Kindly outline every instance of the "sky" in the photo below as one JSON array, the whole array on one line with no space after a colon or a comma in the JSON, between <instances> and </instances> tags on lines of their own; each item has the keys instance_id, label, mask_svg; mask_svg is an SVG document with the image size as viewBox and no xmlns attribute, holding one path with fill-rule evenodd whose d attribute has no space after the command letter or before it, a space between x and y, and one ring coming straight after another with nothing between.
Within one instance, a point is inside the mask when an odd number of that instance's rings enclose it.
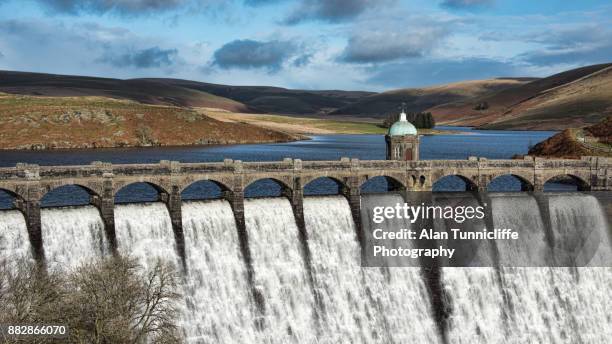
<instances>
[{"instance_id":1,"label":"sky","mask_svg":"<svg viewBox=\"0 0 612 344\"><path fill-rule=\"evenodd\" d=\"M155 0L0 0L0 70L10 70L120 78L157 77L178 78L233 85L267 85L305 89L334 89L380 91L398 88L427 86L466 80L519 76L542 77L580 66L612 61L612 4L607 0L513 0Z\"/></svg>"}]
</instances>

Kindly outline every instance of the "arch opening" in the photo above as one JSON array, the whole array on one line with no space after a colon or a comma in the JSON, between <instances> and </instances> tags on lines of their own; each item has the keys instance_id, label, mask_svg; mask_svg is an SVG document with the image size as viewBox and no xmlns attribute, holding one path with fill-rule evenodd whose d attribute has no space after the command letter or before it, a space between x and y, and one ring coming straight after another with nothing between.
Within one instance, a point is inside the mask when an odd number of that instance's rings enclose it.
<instances>
[{"instance_id":1,"label":"arch opening","mask_svg":"<svg viewBox=\"0 0 612 344\"><path fill-rule=\"evenodd\" d=\"M135 182L124 186L115 192L114 200L116 204L127 203L152 202L156 202L160 201L160 194L166 192L161 187L152 183L144 182Z\"/></svg>"},{"instance_id":2,"label":"arch opening","mask_svg":"<svg viewBox=\"0 0 612 344\"><path fill-rule=\"evenodd\" d=\"M303 186L303 192L304 196L311 196L334 195L338 195L342 193L344 187L344 183L337 179L330 177L319 177L307 183Z\"/></svg>"},{"instance_id":3,"label":"arch opening","mask_svg":"<svg viewBox=\"0 0 612 344\"><path fill-rule=\"evenodd\" d=\"M281 197L286 196L290 194L290 188L281 181L271 178L265 178L263 179L255 180L245 187L244 192L244 196L247 198L272 197Z\"/></svg>"},{"instance_id":4,"label":"arch opening","mask_svg":"<svg viewBox=\"0 0 612 344\"><path fill-rule=\"evenodd\" d=\"M187 186L181 193L181 199L191 201L196 200L200 200L219 199L223 197L223 192L229 190L226 186L216 181L212 180L199 180Z\"/></svg>"},{"instance_id":5,"label":"arch opening","mask_svg":"<svg viewBox=\"0 0 612 344\"><path fill-rule=\"evenodd\" d=\"M15 203L20 197L16 194L8 190L2 189L0 189L0 210L11 210L16 209L15 204Z\"/></svg>"},{"instance_id":6,"label":"arch opening","mask_svg":"<svg viewBox=\"0 0 612 344\"><path fill-rule=\"evenodd\" d=\"M497 176L491 180L487 187L487 191L496 192L510 192L531 191L535 190L533 184L524 178L520 176L512 174L506 174L504 175Z\"/></svg>"},{"instance_id":7,"label":"arch opening","mask_svg":"<svg viewBox=\"0 0 612 344\"><path fill-rule=\"evenodd\" d=\"M40 199L40 206L44 208L49 207L83 206L91 204L92 197L97 195L95 192L88 188L81 185L73 184L63 185L50 190Z\"/></svg>"},{"instance_id":8,"label":"arch opening","mask_svg":"<svg viewBox=\"0 0 612 344\"><path fill-rule=\"evenodd\" d=\"M477 190L477 185L473 181L466 177L461 175L447 175L435 181L432 186L432 192L457 192L472 191Z\"/></svg>"},{"instance_id":9,"label":"arch opening","mask_svg":"<svg viewBox=\"0 0 612 344\"><path fill-rule=\"evenodd\" d=\"M370 178L363 183L362 183L360 187L361 193L382 193L392 191L400 191L405 189L404 185L399 181L393 177L385 176L375 176L377 177Z\"/></svg>"},{"instance_id":10,"label":"arch opening","mask_svg":"<svg viewBox=\"0 0 612 344\"><path fill-rule=\"evenodd\" d=\"M585 191L590 191L590 185L585 181L581 178L570 174L566 174L564 175L560 175L550 178L544 183L543 190L546 192L562 192Z\"/></svg>"}]
</instances>

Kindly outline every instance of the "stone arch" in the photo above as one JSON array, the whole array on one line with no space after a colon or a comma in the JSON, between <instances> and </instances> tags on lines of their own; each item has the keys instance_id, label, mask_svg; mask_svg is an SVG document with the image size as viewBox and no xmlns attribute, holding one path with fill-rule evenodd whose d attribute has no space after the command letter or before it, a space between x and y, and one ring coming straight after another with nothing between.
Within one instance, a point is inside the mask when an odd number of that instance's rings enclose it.
<instances>
[{"instance_id":1,"label":"stone arch","mask_svg":"<svg viewBox=\"0 0 612 344\"><path fill-rule=\"evenodd\" d=\"M280 179L272 177L260 177L262 178L253 179L248 182L248 183L249 184L245 183L243 190L245 193L245 197L246 195L247 189L252 188L256 183L268 180L272 181L277 184L280 188L280 196L290 197L292 193L293 189L293 187L289 185L288 184L288 183Z\"/></svg>"},{"instance_id":2,"label":"stone arch","mask_svg":"<svg viewBox=\"0 0 612 344\"><path fill-rule=\"evenodd\" d=\"M136 180L134 181L122 183L116 186L113 191L113 198L116 203L122 203L117 201L117 195L123 190L133 185L138 184L145 184L153 188L157 192L157 196L158 200L162 200L162 195L169 194L168 190L162 186L156 183L150 181L142 180Z\"/></svg>"},{"instance_id":3,"label":"stone arch","mask_svg":"<svg viewBox=\"0 0 612 344\"><path fill-rule=\"evenodd\" d=\"M338 177L326 175L321 175L317 176L313 176L303 177L303 181L302 188L304 192L307 187L318 180L325 180L325 179L333 181L336 185L338 189L338 194L343 194L343 191L348 189L348 185L347 185L346 181L339 179ZM322 195L329 194L327 193L319 193ZM318 192L313 194L319 194Z\"/></svg>"},{"instance_id":4,"label":"stone arch","mask_svg":"<svg viewBox=\"0 0 612 344\"><path fill-rule=\"evenodd\" d=\"M368 183L373 183L374 180L381 180L381 178L385 180L387 184L389 189L384 191L390 191L405 190L406 186L404 182L400 179L395 176L384 174L379 175L371 176L367 178L369 176L364 176L362 180L360 180L360 190L364 191L364 187L368 188L367 187Z\"/></svg>"},{"instance_id":5,"label":"stone arch","mask_svg":"<svg viewBox=\"0 0 612 344\"><path fill-rule=\"evenodd\" d=\"M178 189L181 193L190 187L197 183L202 182L210 182L214 184L219 187L222 191L227 191L231 190L231 187L227 185L223 182L215 179L207 178L203 178L201 179L197 179L184 184Z\"/></svg>"},{"instance_id":6,"label":"stone arch","mask_svg":"<svg viewBox=\"0 0 612 344\"><path fill-rule=\"evenodd\" d=\"M179 188L179 192L181 193L187 189L191 186L197 183L205 181L211 182L218 186L222 191L229 191L233 189L231 181L221 178L211 178L207 176L203 176L199 177L197 176L193 178L188 178L181 181L181 184Z\"/></svg>"},{"instance_id":7,"label":"stone arch","mask_svg":"<svg viewBox=\"0 0 612 344\"><path fill-rule=\"evenodd\" d=\"M533 191L535 187L533 181L533 175L528 175L520 173L497 173L499 174L492 175L491 178L487 179L487 183L486 188L488 190L492 183L499 178L509 176L516 178L520 182L521 186L521 191Z\"/></svg>"},{"instance_id":8,"label":"stone arch","mask_svg":"<svg viewBox=\"0 0 612 344\"><path fill-rule=\"evenodd\" d=\"M6 202L8 206L8 202L12 201L13 203L11 206L13 206L18 210L23 210L17 205L19 204L14 204L16 202L23 202L24 198L19 194L15 191L8 189L9 188L0 187L0 195L4 194L8 195L11 199L0 200L4 203L5 202ZM0 210L10 209L12 208L6 208L2 206Z\"/></svg>"},{"instance_id":9,"label":"stone arch","mask_svg":"<svg viewBox=\"0 0 612 344\"><path fill-rule=\"evenodd\" d=\"M94 189L89 185L82 183L66 181L67 182L48 184L42 186L44 191L40 193L39 201L42 207L47 205L43 204L44 200L51 201L45 198L59 190L72 187L75 187L86 192L89 196L86 203L97 206L93 198L99 199L100 193ZM54 204L52 201L51 206L76 205L82 205L80 204ZM71 199L74 200L74 198Z\"/></svg>"},{"instance_id":10,"label":"stone arch","mask_svg":"<svg viewBox=\"0 0 612 344\"><path fill-rule=\"evenodd\" d=\"M460 179L464 182L466 186L466 190L469 191L478 190L478 186L477 181L474 180L463 174L459 173L447 173L449 174L444 174L434 177L432 180L431 187L432 185L432 190L434 190L437 183L438 183L442 180L449 177L456 177ZM422 180L420 177L418 179Z\"/></svg>"},{"instance_id":11,"label":"stone arch","mask_svg":"<svg viewBox=\"0 0 612 344\"><path fill-rule=\"evenodd\" d=\"M543 188L546 184L546 183L551 181L552 179L562 177L567 177L571 178L576 186L578 191L588 191L592 188L589 182L583 178L575 174L567 174L561 173L559 174L551 175L544 179L542 184Z\"/></svg>"}]
</instances>

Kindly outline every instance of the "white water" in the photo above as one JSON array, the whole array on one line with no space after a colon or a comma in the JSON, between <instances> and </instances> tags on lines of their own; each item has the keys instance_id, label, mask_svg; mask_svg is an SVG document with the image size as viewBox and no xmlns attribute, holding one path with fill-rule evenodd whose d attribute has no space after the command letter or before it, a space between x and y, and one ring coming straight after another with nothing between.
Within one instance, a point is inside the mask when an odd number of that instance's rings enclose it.
<instances>
[{"instance_id":1,"label":"white water","mask_svg":"<svg viewBox=\"0 0 612 344\"><path fill-rule=\"evenodd\" d=\"M102 220L98 211L94 206L79 206L81 207L47 208L41 209L41 219L43 246L48 267L52 269L61 269L66 270L76 268L84 263L88 263L109 254L109 247Z\"/></svg>"},{"instance_id":2,"label":"white water","mask_svg":"<svg viewBox=\"0 0 612 344\"><path fill-rule=\"evenodd\" d=\"M321 343L434 343L438 341L436 329L431 316L426 290L420 278L418 268L390 269L387 280L379 268L360 268L360 248L349 206L345 198L340 196L330 197L307 197L304 202L305 220L309 238L308 242L312 255L312 268L315 279L315 287L322 300L321 316L322 320Z\"/></svg>"},{"instance_id":3,"label":"white water","mask_svg":"<svg viewBox=\"0 0 612 344\"><path fill-rule=\"evenodd\" d=\"M314 323L314 300L308 280L308 274L304 263L298 229L294 219L292 209L287 199L283 198L267 198L263 199L246 199L245 204L245 213L246 225L255 274L255 286L265 298L264 327L260 337L254 342L279 343L309 343L314 341L316 333Z\"/></svg>"},{"instance_id":4,"label":"white water","mask_svg":"<svg viewBox=\"0 0 612 344\"><path fill-rule=\"evenodd\" d=\"M176 249L176 244L169 214L166 206L160 202L155 202L151 203L125 204L115 205L115 218L116 236L119 253L137 259L143 266L146 272L159 260L163 260L178 267L179 266L179 260Z\"/></svg>"},{"instance_id":5,"label":"white water","mask_svg":"<svg viewBox=\"0 0 612 344\"><path fill-rule=\"evenodd\" d=\"M183 215L187 272L183 284L184 304L181 322L189 343L302 343L428 343L441 341L433 319L427 291L418 268L361 268L359 247L349 207L344 197L306 197L304 206L315 291L320 298L320 308L315 303L302 253L302 245L289 203L284 199L246 200L245 212L253 262L256 288L262 293L265 305L262 330L255 328L258 312L253 305L232 211L225 201L183 203ZM452 301L453 311L448 321L447 337L450 343L575 343L607 343L612 336L612 268L502 268L499 276L494 268L443 268L442 283ZM588 230L606 226L606 219L597 201L581 195L566 195L550 199L551 229L546 229L535 200L524 196L492 199L495 227L526 228L524 245L529 245L532 255L525 260L542 258L542 252L562 260L573 256L581 262L610 262L610 237ZM51 265L67 268L108 253L101 220L94 207L43 209L42 220L45 252ZM115 211L117 239L120 252L135 257L147 267L159 257L178 264L175 241L168 212L162 203L117 205ZM18 211L1 211L0 216L0 259L10 261L31 255L23 216ZM517 258L515 245L498 246L501 263ZM555 237L555 251L546 250L547 230ZM577 234L575 228L585 229Z\"/></svg>"},{"instance_id":6,"label":"white water","mask_svg":"<svg viewBox=\"0 0 612 344\"><path fill-rule=\"evenodd\" d=\"M9 266L19 261L28 260L32 259L31 247L29 242L29 238L24 217L22 213L16 210L9 210L5 211L0 211L0 264L8 264Z\"/></svg>"},{"instance_id":7,"label":"white water","mask_svg":"<svg viewBox=\"0 0 612 344\"><path fill-rule=\"evenodd\" d=\"M183 325L186 338L189 342L220 343L251 343L256 336L254 310L250 300L250 287L247 282L246 269L240 249L236 225L231 207L226 201L215 200L206 202L184 202L182 208L187 272L184 289L186 306L183 313L184 321Z\"/></svg>"},{"instance_id":8,"label":"white water","mask_svg":"<svg viewBox=\"0 0 612 344\"><path fill-rule=\"evenodd\" d=\"M490 342L495 343L523 343L568 342L605 343L612 332L612 317L610 313L612 290L601 286L611 286L612 268L582 268L576 269L541 267L521 268L501 268L499 278L494 268L445 268L443 278L446 289L452 297L454 310L450 320L449 339L454 343ZM521 196L492 198L495 228L519 228L525 239L518 244L523 246L522 253L528 252L530 256L526 258L517 255L516 245L504 241L504 245L499 245L500 262L525 266L550 259L551 252L547 247L544 223L539 215L536 200L524 194ZM606 221L600 209L586 200L567 195L559 199L551 199L552 229L560 247L577 241L575 237L566 242L562 235L569 228L587 229ZM601 241L604 251L609 250L609 241ZM580 212L575 214L576 206Z\"/></svg>"}]
</instances>

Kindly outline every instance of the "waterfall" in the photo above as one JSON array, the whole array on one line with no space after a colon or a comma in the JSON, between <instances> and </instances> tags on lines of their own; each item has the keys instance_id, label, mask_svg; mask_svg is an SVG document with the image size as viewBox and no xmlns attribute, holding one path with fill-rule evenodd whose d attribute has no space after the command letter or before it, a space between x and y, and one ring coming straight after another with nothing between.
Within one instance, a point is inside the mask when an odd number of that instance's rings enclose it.
<instances>
[{"instance_id":1,"label":"waterfall","mask_svg":"<svg viewBox=\"0 0 612 344\"><path fill-rule=\"evenodd\" d=\"M505 315L506 339L517 343L530 341L539 342L605 342L612 332L612 317L609 312L612 306L610 289L601 287L612 283L612 268L516 267L518 268L500 268L500 284L498 288L502 291L504 302L499 304ZM586 241L582 239L591 237L593 228L598 228L603 237L598 237L602 254L610 251L610 244L605 234L605 219L596 199L578 195L547 196L539 200L547 209L539 207L535 197L522 195L492 197L495 227L521 228L521 235L526 234L523 245L530 245L522 252L527 252L531 259L540 259L550 262L568 259L568 250L562 250ZM499 244L500 261L518 260L515 251ZM550 219L546 219L537 209L550 215Z\"/></svg>"},{"instance_id":2,"label":"waterfall","mask_svg":"<svg viewBox=\"0 0 612 344\"><path fill-rule=\"evenodd\" d=\"M41 221L43 245L48 267L52 269L72 269L106 255L110 252L102 220L98 211L94 206L81 206L79 207L45 208L41 209Z\"/></svg>"},{"instance_id":3,"label":"waterfall","mask_svg":"<svg viewBox=\"0 0 612 344\"><path fill-rule=\"evenodd\" d=\"M32 256L31 247L29 242L29 238L24 217L22 213L16 210L2 210L0 213L0 264L6 264L10 265L21 260L31 260Z\"/></svg>"},{"instance_id":4,"label":"waterfall","mask_svg":"<svg viewBox=\"0 0 612 344\"><path fill-rule=\"evenodd\" d=\"M256 334L254 310L250 303L249 286L247 282L246 269L240 249L236 225L231 207L226 201L216 200L204 202L185 202L182 207L187 273L184 278L185 304L183 326L188 342L221 343L251 343Z\"/></svg>"},{"instance_id":5,"label":"waterfall","mask_svg":"<svg viewBox=\"0 0 612 344\"><path fill-rule=\"evenodd\" d=\"M250 248L255 276L255 286L264 297L266 307L263 311L264 329L260 338L254 342L282 343L309 343L315 341L314 310L314 301L308 279L308 274L304 263L298 229L295 222L292 209L287 199L283 198L263 198L259 199L246 199L245 204L245 216Z\"/></svg>"},{"instance_id":6,"label":"waterfall","mask_svg":"<svg viewBox=\"0 0 612 344\"><path fill-rule=\"evenodd\" d=\"M521 239L516 242L505 240L487 242L474 250L473 256L500 265L495 267L441 267L438 283L442 290L434 292L423 267L392 267L397 261L386 259L384 267L366 268L361 266L361 249L348 202L341 196L306 197L304 201L305 243L295 220L291 205L286 198L245 199L245 220L253 271L253 286L249 280L234 215L228 202L223 200L184 202L182 206L185 247L185 270L179 257L168 211L163 203L124 204L114 207L118 252L134 257L147 269L159 258L175 264L183 274L179 292L182 296L179 322L188 343L442 343L476 343L572 342L607 343L612 336L612 268L608 267L612 258L612 248L607 215L601 201L589 194L490 194L489 206L492 219L476 225L518 229ZM54 269L68 269L109 254L108 242L98 210L92 206L41 209L43 243L48 267ZM17 211L0 211L0 262L14 262L21 258L32 259L24 215ZM374 206L395 204L404 200L398 194L362 196L362 219ZM438 321L438 309L431 295L447 296L448 318ZM562 264L573 262L590 266L577 268L549 267L541 262ZM252 287L263 297L263 308L256 307L252 297ZM410 224L398 220L389 226L407 228ZM439 231L446 221L434 221L433 225ZM304 252L309 252L310 260L305 260Z\"/></svg>"},{"instance_id":7,"label":"waterfall","mask_svg":"<svg viewBox=\"0 0 612 344\"><path fill-rule=\"evenodd\" d=\"M419 268L390 268L384 274L381 268L360 268L360 248L349 206L345 198L341 196L330 197L307 197L304 202L305 219L309 237L308 242L312 255L312 267L315 283L315 289L322 301L321 309L323 328L323 343L349 342L354 343L436 343L438 338L427 300L427 292L420 277Z\"/></svg>"},{"instance_id":8,"label":"waterfall","mask_svg":"<svg viewBox=\"0 0 612 344\"><path fill-rule=\"evenodd\" d=\"M165 205L160 202L147 203L121 204L115 206L115 219L116 235L118 250L121 254L138 259L139 263L147 270L160 259L180 267L179 258L176 252L176 244L169 213Z\"/></svg>"}]
</instances>

